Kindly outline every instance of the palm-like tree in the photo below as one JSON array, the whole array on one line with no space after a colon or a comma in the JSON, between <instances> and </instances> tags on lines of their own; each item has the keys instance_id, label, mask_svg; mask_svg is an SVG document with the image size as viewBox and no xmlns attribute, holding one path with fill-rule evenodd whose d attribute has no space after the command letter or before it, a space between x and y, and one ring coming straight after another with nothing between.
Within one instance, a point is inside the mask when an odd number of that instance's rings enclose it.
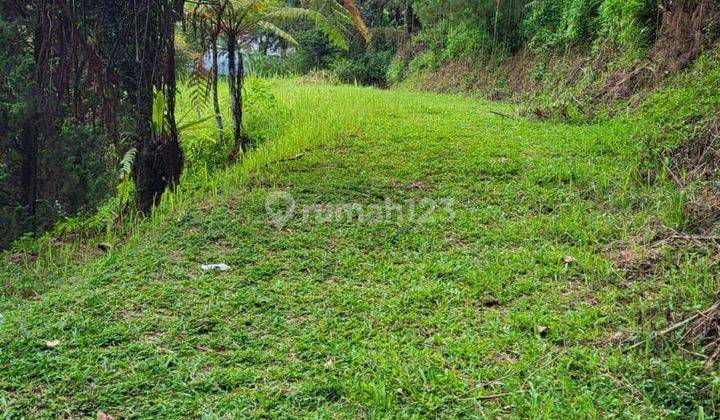
<instances>
[{"instance_id":1,"label":"palm-like tree","mask_svg":"<svg viewBox=\"0 0 720 420\"><path fill-rule=\"evenodd\" d=\"M245 69L242 51L248 47L258 32L263 31L280 38L291 44L297 45L295 39L275 24L283 21L304 20L314 22L328 37L332 42L342 48L348 49L346 38L346 28L354 23L366 39L368 33L353 0L343 0L342 4L335 0L310 0L301 7L286 7L278 0L209 0L201 2L186 2L194 6L186 10L186 16L204 45L212 50L213 64L211 72L215 112L219 115L219 107L217 99L217 47L220 37L225 40L228 57L228 79L234 145L231 156L233 160L246 151L246 142L242 133L243 115L243 103L242 90L244 82ZM222 120L218 117L218 127L222 128Z\"/></svg>"}]
</instances>

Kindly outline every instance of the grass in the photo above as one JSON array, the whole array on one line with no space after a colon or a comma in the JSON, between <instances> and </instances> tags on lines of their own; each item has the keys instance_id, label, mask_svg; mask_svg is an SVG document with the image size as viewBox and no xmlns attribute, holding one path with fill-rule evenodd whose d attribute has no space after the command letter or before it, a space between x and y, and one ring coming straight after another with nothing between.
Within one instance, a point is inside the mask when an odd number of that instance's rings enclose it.
<instances>
[{"instance_id":1,"label":"grass","mask_svg":"<svg viewBox=\"0 0 720 420\"><path fill-rule=\"evenodd\" d=\"M239 165L223 171L196 160L180 190L168 196L150 219L133 221L128 238L108 232L84 245L45 241L38 256L20 248L0 266L5 279L0 300L0 409L7 417L42 416L83 417L102 412L119 417L247 416L317 417L536 416L540 417L659 416L717 416L720 399L720 374L703 371L703 363L669 342L626 352L619 339L649 337L650 332L712 302L718 282L714 262L703 249L664 250L648 274L630 277L617 256L639 254L658 229L677 221L677 193L668 185L638 181L637 167L643 151L635 138L644 125L625 117L594 125L567 125L502 117L489 111L512 114L510 106L448 96L274 81L257 90L268 104L249 114L248 131L265 141ZM281 191L292 195L298 206L358 204L367 209L393 203L425 202L450 199L452 213L440 211L420 224L404 220L305 220L298 214L280 229L272 224L266 208L267 196ZM201 263L226 263L233 268L226 272L202 272ZM90 251L98 240L114 243L108 254ZM188 137L185 148L205 139Z\"/></svg>"}]
</instances>

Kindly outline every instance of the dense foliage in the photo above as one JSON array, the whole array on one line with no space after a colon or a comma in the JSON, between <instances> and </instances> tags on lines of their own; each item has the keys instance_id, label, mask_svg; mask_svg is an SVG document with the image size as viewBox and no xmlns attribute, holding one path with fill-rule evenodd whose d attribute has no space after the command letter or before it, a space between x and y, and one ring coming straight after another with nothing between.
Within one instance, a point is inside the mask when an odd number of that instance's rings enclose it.
<instances>
[{"instance_id":1,"label":"dense foliage","mask_svg":"<svg viewBox=\"0 0 720 420\"><path fill-rule=\"evenodd\" d=\"M175 0L138 0L134 2L74 0L0 0L0 70L4 76L0 85L0 192L0 249L22 234L42 232L62 218L95 209L98 204L115 193L118 182L135 197L109 212L120 213L130 208L147 214L167 190L180 183L187 151L180 144L182 134L204 120L188 121L188 113L175 116L178 78L191 72L190 84L198 91L203 89L197 78L209 78L214 88L214 111L220 130L222 126L217 96L217 62L209 77L203 61L210 46L216 59L220 42L230 58L229 87L231 97L233 158L246 149L242 113L242 94L245 75L243 59L247 49L259 37L296 44L291 35L275 25L279 22L304 19L319 27L334 44L345 48L346 25L355 24L361 34L368 35L353 1L315 0L307 7L287 7L283 1L213 0L200 3Z\"/></svg>"},{"instance_id":2,"label":"dense foliage","mask_svg":"<svg viewBox=\"0 0 720 420\"><path fill-rule=\"evenodd\" d=\"M23 232L42 231L58 218L93 207L111 193L118 153L127 145L126 139L113 135L124 121L112 117L119 109L110 110L110 105L119 105L117 96L110 96L111 86L119 88L118 80L109 78L110 72L103 71L113 38L106 30L113 23L111 16L121 16L113 5L79 2L70 9L59 3L3 1L0 16L0 70L3 76L0 86L0 128L3 134L0 138L0 177L0 248ZM66 22L66 26L50 24L55 19ZM65 13L71 10L76 14L71 18ZM88 44L91 32L93 46ZM76 25L67 24L73 18Z\"/></svg>"},{"instance_id":3,"label":"dense foliage","mask_svg":"<svg viewBox=\"0 0 720 420\"><path fill-rule=\"evenodd\" d=\"M342 81L382 85L395 82L404 77L406 70L415 71L437 67L450 60L482 60L497 53L512 54L524 49L535 51L560 50L569 48L589 50L607 42L618 48L645 49L653 40L661 9L655 0L509 0L505 1L491 0L470 1L458 0L416 0L398 1L362 0L359 4L374 36L373 41L367 46L356 42L348 53L327 47L326 41L320 40L307 43L302 47L288 54L289 67L282 68L284 72L306 73L312 70L333 70ZM311 31L303 36L313 40Z\"/></svg>"}]
</instances>

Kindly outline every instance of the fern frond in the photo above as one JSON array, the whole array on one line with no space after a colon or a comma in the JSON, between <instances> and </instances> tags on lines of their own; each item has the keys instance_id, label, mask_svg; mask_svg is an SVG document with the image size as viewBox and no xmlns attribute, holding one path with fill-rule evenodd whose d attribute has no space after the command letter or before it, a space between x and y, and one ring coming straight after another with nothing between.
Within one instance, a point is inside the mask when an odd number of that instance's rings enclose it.
<instances>
[{"instance_id":1,"label":"fern frond","mask_svg":"<svg viewBox=\"0 0 720 420\"><path fill-rule=\"evenodd\" d=\"M295 46L299 45L297 41L288 33L271 23L266 21L259 21L258 26L267 32Z\"/></svg>"},{"instance_id":2,"label":"fern frond","mask_svg":"<svg viewBox=\"0 0 720 420\"><path fill-rule=\"evenodd\" d=\"M299 8L300 7L283 7L281 8L276 8L268 12L267 16L267 20L283 21L288 20L305 20L313 22L321 30L322 30L331 42L340 48L347 50L349 47L345 38L344 28L336 23L330 20L320 12L315 10Z\"/></svg>"},{"instance_id":3,"label":"fern frond","mask_svg":"<svg viewBox=\"0 0 720 420\"><path fill-rule=\"evenodd\" d=\"M357 6L354 0L343 0L344 7L348 12L352 18L358 30L365 41L369 42L370 38L370 34L368 29L364 22Z\"/></svg>"},{"instance_id":4,"label":"fern frond","mask_svg":"<svg viewBox=\"0 0 720 420\"><path fill-rule=\"evenodd\" d=\"M187 86L189 90L189 97L192 107L197 113L199 115L203 114L206 109L209 102L212 84L211 84L213 75L205 67L205 60L206 54L204 50L203 52L194 64L192 73L190 73L189 78L187 82Z\"/></svg>"},{"instance_id":5,"label":"fern frond","mask_svg":"<svg viewBox=\"0 0 720 420\"><path fill-rule=\"evenodd\" d=\"M137 148L132 148L127 151L123 157L120 162L119 169L119 179L124 180L129 177L132 172L132 168L134 164L136 158L137 152Z\"/></svg>"}]
</instances>

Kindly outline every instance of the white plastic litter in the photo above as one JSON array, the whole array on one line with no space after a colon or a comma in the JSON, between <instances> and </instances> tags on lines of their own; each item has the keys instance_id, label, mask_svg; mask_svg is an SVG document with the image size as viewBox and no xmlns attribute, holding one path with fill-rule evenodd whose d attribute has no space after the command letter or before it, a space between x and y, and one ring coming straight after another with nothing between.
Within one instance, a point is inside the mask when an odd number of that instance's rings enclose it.
<instances>
[{"instance_id":1,"label":"white plastic litter","mask_svg":"<svg viewBox=\"0 0 720 420\"><path fill-rule=\"evenodd\" d=\"M219 271L223 272L228 271L232 268L231 267L225 264L205 264L200 267L202 271Z\"/></svg>"}]
</instances>

